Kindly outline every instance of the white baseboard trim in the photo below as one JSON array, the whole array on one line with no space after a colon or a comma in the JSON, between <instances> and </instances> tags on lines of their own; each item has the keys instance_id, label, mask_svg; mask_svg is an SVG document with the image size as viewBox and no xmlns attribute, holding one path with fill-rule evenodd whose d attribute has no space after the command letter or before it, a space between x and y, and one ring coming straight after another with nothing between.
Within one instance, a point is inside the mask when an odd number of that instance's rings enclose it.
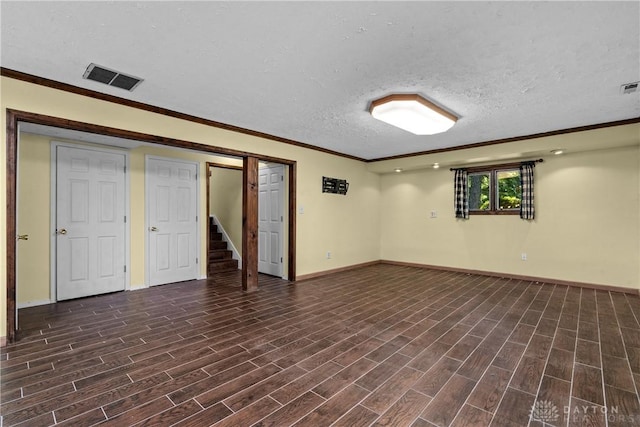
<instances>
[{"instance_id":1,"label":"white baseboard trim","mask_svg":"<svg viewBox=\"0 0 640 427\"><path fill-rule=\"evenodd\" d=\"M218 219L215 215L211 215L211 219L212 217L216 226L217 225L219 231L222 235L223 241L227 242L229 250L233 251L232 252L232 258L238 260L238 268L242 270L242 258L240 254L229 237L226 231Z\"/></svg>"},{"instance_id":2,"label":"white baseboard trim","mask_svg":"<svg viewBox=\"0 0 640 427\"><path fill-rule=\"evenodd\" d=\"M50 304L51 304L55 301L47 300L41 300L37 301L28 301L23 303L19 303L17 304L17 308L19 309L38 306Z\"/></svg>"}]
</instances>

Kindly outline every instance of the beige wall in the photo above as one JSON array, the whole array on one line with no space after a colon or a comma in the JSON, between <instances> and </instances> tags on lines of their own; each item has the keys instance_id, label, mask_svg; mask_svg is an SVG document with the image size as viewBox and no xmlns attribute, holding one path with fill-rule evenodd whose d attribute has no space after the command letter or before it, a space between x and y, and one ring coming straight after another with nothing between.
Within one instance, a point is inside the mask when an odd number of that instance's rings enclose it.
<instances>
[{"instance_id":1,"label":"beige wall","mask_svg":"<svg viewBox=\"0 0 640 427\"><path fill-rule=\"evenodd\" d=\"M6 108L14 109L134 131L297 161L297 204L304 207L304 213L297 216L297 274L302 275L379 259L379 176L367 170L366 165L360 162L303 148L211 127L40 86L3 77L0 81L2 92L1 99L0 128L6 129ZM140 233L134 234L134 220L139 227L144 218L143 214L132 220L132 254L140 254L136 258L132 255L132 265L139 273L131 276L132 286L142 283L144 271L142 246L134 247L134 242L141 246L145 240ZM347 196L321 194L322 175L347 179L351 185ZM6 258L0 256L0 337L6 334ZM6 176L6 132L2 132L0 147L0 175ZM6 252L6 229L0 226L0 252ZM0 179L0 203L6 204L6 181ZM132 168L144 161L142 156L130 158ZM6 223L6 210L0 210L0 223ZM144 177L131 173L131 183ZM332 250L332 259L326 260L325 252ZM132 200L140 196L132 193Z\"/></svg>"},{"instance_id":2,"label":"beige wall","mask_svg":"<svg viewBox=\"0 0 640 427\"><path fill-rule=\"evenodd\" d=\"M17 226L18 234L29 234L29 241L19 241L17 245L17 302L19 306L47 303L50 299L50 237L52 232L50 228L50 180L51 176L50 161L50 139L36 135L24 134L20 138L23 142L19 144L18 190L18 222Z\"/></svg>"},{"instance_id":3,"label":"beige wall","mask_svg":"<svg viewBox=\"0 0 640 427\"><path fill-rule=\"evenodd\" d=\"M210 179L210 214L215 216L220 222L241 257L242 250L242 170L212 167Z\"/></svg>"},{"instance_id":4,"label":"beige wall","mask_svg":"<svg viewBox=\"0 0 640 427\"><path fill-rule=\"evenodd\" d=\"M639 262L640 258L639 195L640 148L636 146L553 156L536 166L536 221L523 221L517 216L471 216L469 220L455 220L453 208L453 174L448 168L432 169L383 175L381 184L382 204L381 258L390 260L522 275L633 288L640 288ZM432 210L437 211L437 218L429 218ZM521 261L521 253L527 253L527 261Z\"/></svg>"}]
</instances>

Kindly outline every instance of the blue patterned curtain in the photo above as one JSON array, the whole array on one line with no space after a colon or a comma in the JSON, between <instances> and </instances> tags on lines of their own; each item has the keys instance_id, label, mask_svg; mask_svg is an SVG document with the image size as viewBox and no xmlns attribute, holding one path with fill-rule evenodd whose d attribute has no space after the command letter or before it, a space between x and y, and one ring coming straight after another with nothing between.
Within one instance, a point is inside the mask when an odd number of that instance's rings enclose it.
<instances>
[{"instance_id":1,"label":"blue patterned curtain","mask_svg":"<svg viewBox=\"0 0 640 427\"><path fill-rule=\"evenodd\" d=\"M521 164L520 169L522 193L521 197L520 218L527 220L532 220L535 218L534 197L534 172L535 162L526 162Z\"/></svg>"},{"instance_id":2,"label":"blue patterned curtain","mask_svg":"<svg viewBox=\"0 0 640 427\"><path fill-rule=\"evenodd\" d=\"M469 219L468 182L468 172L464 169L456 169L454 179L454 188L455 218Z\"/></svg>"}]
</instances>

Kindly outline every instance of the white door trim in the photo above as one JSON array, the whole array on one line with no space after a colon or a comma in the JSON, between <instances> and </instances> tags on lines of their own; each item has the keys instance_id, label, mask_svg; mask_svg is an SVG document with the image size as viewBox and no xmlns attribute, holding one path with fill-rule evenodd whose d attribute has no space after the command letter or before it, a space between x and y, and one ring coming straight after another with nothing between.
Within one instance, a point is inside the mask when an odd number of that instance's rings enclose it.
<instances>
[{"instance_id":1,"label":"white door trim","mask_svg":"<svg viewBox=\"0 0 640 427\"><path fill-rule=\"evenodd\" d=\"M150 200L148 180L149 160L157 160L180 163L195 165L196 169L196 209L198 220L196 226L196 252L198 259L198 267L196 279L202 279L200 271L203 260L201 258L201 228L204 221L208 221L208 218L201 218L202 214L200 210L201 188L200 163L196 161L192 161L174 158L146 154L145 157L145 167L144 171L145 187L145 212L144 216L145 244L145 278L144 283L146 288L150 287L150 242L148 230L150 226L149 211L149 200Z\"/></svg>"},{"instance_id":2,"label":"white door trim","mask_svg":"<svg viewBox=\"0 0 640 427\"><path fill-rule=\"evenodd\" d=\"M125 180L125 213L127 220L125 224L125 261L126 265L125 278L125 290L130 290L130 226L131 220L130 206L129 151L124 149L119 149L108 147L88 145L77 143L69 143L52 140L51 145L50 167L51 171L50 188L50 290L50 302L57 302L57 237L55 232L57 224L57 156L57 147L78 148L95 151L124 155L126 169L124 178Z\"/></svg>"}]
</instances>

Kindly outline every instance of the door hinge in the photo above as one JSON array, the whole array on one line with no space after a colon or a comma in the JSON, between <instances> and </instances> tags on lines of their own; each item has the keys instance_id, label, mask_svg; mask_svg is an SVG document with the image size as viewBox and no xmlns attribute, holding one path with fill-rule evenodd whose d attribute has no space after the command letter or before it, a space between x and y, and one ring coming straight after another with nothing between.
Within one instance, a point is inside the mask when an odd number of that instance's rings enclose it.
<instances>
[{"instance_id":1,"label":"door hinge","mask_svg":"<svg viewBox=\"0 0 640 427\"><path fill-rule=\"evenodd\" d=\"M284 179L284 177L282 174L281 176L281 181L285 180Z\"/></svg>"},{"instance_id":2,"label":"door hinge","mask_svg":"<svg viewBox=\"0 0 640 427\"><path fill-rule=\"evenodd\" d=\"M282 264L283 260L283 259L282 256L280 261Z\"/></svg>"},{"instance_id":3,"label":"door hinge","mask_svg":"<svg viewBox=\"0 0 640 427\"><path fill-rule=\"evenodd\" d=\"M196 263L197 265L198 263L198 259L197 257L195 261Z\"/></svg>"},{"instance_id":4,"label":"door hinge","mask_svg":"<svg viewBox=\"0 0 640 427\"><path fill-rule=\"evenodd\" d=\"M127 169L126 164L123 168L125 175L127 171Z\"/></svg>"},{"instance_id":5,"label":"door hinge","mask_svg":"<svg viewBox=\"0 0 640 427\"><path fill-rule=\"evenodd\" d=\"M128 222L127 221L127 217L125 214L124 219L124 223Z\"/></svg>"},{"instance_id":6,"label":"door hinge","mask_svg":"<svg viewBox=\"0 0 640 427\"><path fill-rule=\"evenodd\" d=\"M196 214L195 221L198 222L198 217Z\"/></svg>"},{"instance_id":7,"label":"door hinge","mask_svg":"<svg viewBox=\"0 0 640 427\"><path fill-rule=\"evenodd\" d=\"M281 216L281 222L283 222L283 216Z\"/></svg>"},{"instance_id":8,"label":"door hinge","mask_svg":"<svg viewBox=\"0 0 640 427\"><path fill-rule=\"evenodd\" d=\"M127 269L125 264L124 269L125 274L127 270Z\"/></svg>"}]
</instances>

